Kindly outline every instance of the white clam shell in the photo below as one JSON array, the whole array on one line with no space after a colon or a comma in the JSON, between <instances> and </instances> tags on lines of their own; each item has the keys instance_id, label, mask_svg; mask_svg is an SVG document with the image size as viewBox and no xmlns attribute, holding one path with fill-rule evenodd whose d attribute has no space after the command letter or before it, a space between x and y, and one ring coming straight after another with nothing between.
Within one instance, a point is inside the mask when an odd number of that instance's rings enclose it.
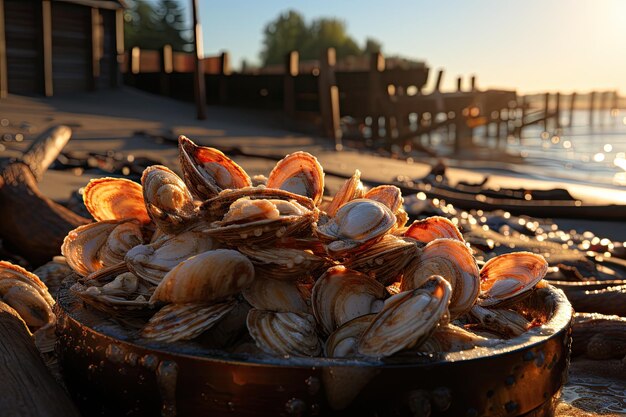
<instances>
[{"instance_id":1,"label":"white clam shell","mask_svg":"<svg viewBox=\"0 0 626 417\"><path fill-rule=\"evenodd\" d=\"M269 175L267 183L267 187L281 189L311 198L317 206L322 199L324 188L324 173L322 167L314 156L306 152L299 151L288 155L277 163Z\"/></svg>"}]
</instances>

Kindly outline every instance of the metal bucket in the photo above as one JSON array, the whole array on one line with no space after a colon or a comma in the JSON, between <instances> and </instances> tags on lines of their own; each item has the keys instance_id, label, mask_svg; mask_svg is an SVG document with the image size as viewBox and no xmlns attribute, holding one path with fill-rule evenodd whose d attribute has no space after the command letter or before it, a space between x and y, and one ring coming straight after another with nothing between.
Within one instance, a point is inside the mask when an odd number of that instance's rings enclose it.
<instances>
[{"instance_id":1,"label":"metal bucket","mask_svg":"<svg viewBox=\"0 0 626 417\"><path fill-rule=\"evenodd\" d=\"M394 357L378 363L319 358L253 358L234 360L230 357L151 347L137 341L123 340L124 335L108 335L99 313L83 306L65 287L61 289L57 306L59 340L57 348L67 386L85 415L170 416L303 416L312 415L405 416L552 416L557 396L565 380L569 361L572 308L560 290L549 287L536 290L524 303L548 320L544 325L530 330L504 347L489 351L489 355L470 356L467 352L449 354L444 358L427 356L409 363Z\"/></svg>"}]
</instances>

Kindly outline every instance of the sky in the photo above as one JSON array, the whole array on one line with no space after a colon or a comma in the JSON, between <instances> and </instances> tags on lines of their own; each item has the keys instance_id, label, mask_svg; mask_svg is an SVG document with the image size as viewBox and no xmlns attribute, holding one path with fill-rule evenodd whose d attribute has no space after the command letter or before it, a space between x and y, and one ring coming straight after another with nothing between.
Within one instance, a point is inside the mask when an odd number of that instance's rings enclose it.
<instances>
[{"instance_id":1,"label":"sky","mask_svg":"<svg viewBox=\"0 0 626 417\"><path fill-rule=\"evenodd\" d=\"M463 76L466 84L471 74L476 74L479 88L514 88L523 93L554 91L562 92L617 89L626 94L626 0L526 0L522 1L490 0L455 1L451 0L430 1L420 0L316 0L286 1L276 0L198 0L205 55L214 55L224 50L230 53L232 67L239 69L242 59L258 64L265 25L290 8L299 11L308 22L318 17L336 17L346 22L348 32L362 47L367 37L373 37L382 43L384 55L397 54L426 62L431 69L445 68L444 88L454 88L457 76Z\"/></svg>"}]
</instances>

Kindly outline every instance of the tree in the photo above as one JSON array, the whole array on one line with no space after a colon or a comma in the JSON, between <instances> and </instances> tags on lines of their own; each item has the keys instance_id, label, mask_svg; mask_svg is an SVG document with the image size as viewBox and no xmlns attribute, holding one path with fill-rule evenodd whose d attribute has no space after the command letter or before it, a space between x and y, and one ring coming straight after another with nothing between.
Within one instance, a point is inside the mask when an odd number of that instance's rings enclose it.
<instances>
[{"instance_id":1,"label":"tree","mask_svg":"<svg viewBox=\"0 0 626 417\"><path fill-rule=\"evenodd\" d=\"M129 7L124 13L125 27L125 44L127 49L137 46L144 49L159 49L167 44L171 45L173 50L179 51L184 50L188 51L192 49L190 30L186 29L186 20L184 14L184 10L176 0L161 0L156 6L149 2L136 0L129 3Z\"/></svg>"},{"instance_id":2,"label":"tree","mask_svg":"<svg viewBox=\"0 0 626 417\"><path fill-rule=\"evenodd\" d=\"M369 54L382 52L382 44L376 40L372 38L367 38L365 44L364 53Z\"/></svg>"},{"instance_id":3,"label":"tree","mask_svg":"<svg viewBox=\"0 0 626 417\"><path fill-rule=\"evenodd\" d=\"M281 15L274 21L265 26L264 32L263 49L261 53L261 59L264 65L279 64L283 62L287 53L293 50L298 50L307 37L307 28L303 18L298 12L291 10Z\"/></svg>"},{"instance_id":4,"label":"tree","mask_svg":"<svg viewBox=\"0 0 626 417\"><path fill-rule=\"evenodd\" d=\"M335 18L319 18L307 25L302 15L291 9L266 25L264 32L263 48L260 55L264 66L283 63L286 55L293 50L297 50L302 60L318 59L325 49L332 47L336 49L337 58L341 59L353 55L358 56L370 51L368 49L362 50L353 38L348 34L345 22ZM376 45L380 51L380 43L368 38L372 48Z\"/></svg>"}]
</instances>

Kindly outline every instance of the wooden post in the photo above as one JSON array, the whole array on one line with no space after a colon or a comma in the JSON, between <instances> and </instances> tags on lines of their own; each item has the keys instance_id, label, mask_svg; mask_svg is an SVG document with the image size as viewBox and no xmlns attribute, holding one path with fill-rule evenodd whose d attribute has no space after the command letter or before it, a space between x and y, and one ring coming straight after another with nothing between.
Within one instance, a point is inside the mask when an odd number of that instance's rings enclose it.
<instances>
[{"instance_id":1,"label":"wooden post","mask_svg":"<svg viewBox=\"0 0 626 417\"><path fill-rule=\"evenodd\" d=\"M131 53L131 73L134 74L139 74L141 70L140 66L141 52L140 48L136 46L132 48Z\"/></svg>"},{"instance_id":2,"label":"wooden post","mask_svg":"<svg viewBox=\"0 0 626 417\"><path fill-rule=\"evenodd\" d=\"M457 82L457 92L461 92L462 90L462 77L457 77L456 84Z\"/></svg>"},{"instance_id":3,"label":"wooden post","mask_svg":"<svg viewBox=\"0 0 626 417\"><path fill-rule=\"evenodd\" d=\"M336 62L336 53L334 48L328 48L321 58L320 63L320 73L318 79L318 91L324 134L328 137L332 138L335 142L337 151L341 149L341 133L339 121L340 116L339 109L339 97L338 90L336 85L334 69Z\"/></svg>"},{"instance_id":4,"label":"wooden post","mask_svg":"<svg viewBox=\"0 0 626 417\"><path fill-rule=\"evenodd\" d=\"M557 129L561 127L560 114L560 105L561 97L560 92L557 92L556 95L555 99L556 101L554 115L555 120Z\"/></svg>"},{"instance_id":5,"label":"wooden post","mask_svg":"<svg viewBox=\"0 0 626 417\"><path fill-rule=\"evenodd\" d=\"M476 76L474 75L472 75L470 79L471 91L476 91Z\"/></svg>"},{"instance_id":6,"label":"wooden post","mask_svg":"<svg viewBox=\"0 0 626 417\"><path fill-rule=\"evenodd\" d=\"M91 10L91 51L90 58L91 68L89 82L89 89L93 90L97 89L98 80L101 74L100 61L103 51L102 17L98 8L92 7Z\"/></svg>"},{"instance_id":7,"label":"wooden post","mask_svg":"<svg viewBox=\"0 0 626 417\"><path fill-rule=\"evenodd\" d=\"M173 71L173 56L172 49L171 45L167 44L161 48L160 53L160 61L159 86L160 94L166 96L170 96L170 75Z\"/></svg>"},{"instance_id":8,"label":"wooden post","mask_svg":"<svg viewBox=\"0 0 626 417\"><path fill-rule=\"evenodd\" d=\"M590 93L589 106L589 125L593 127L594 121L594 117L595 99L596 93L597 92L593 91Z\"/></svg>"},{"instance_id":9,"label":"wooden post","mask_svg":"<svg viewBox=\"0 0 626 417\"><path fill-rule=\"evenodd\" d=\"M439 92L440 90L441 85L444 73L444 69L439 69L437 75L436 82L434 88L434 92Z\"/></svg>"},{"instance_id":10,"label":"wooden post","mask_svg":"<svg viewBox=\"0 0 626 417\"><path fill-rule=\"evenodd\" d=\"M42 24L43 46L43 64L44 86L44 95L47 97L53 96L53 84L52 61L52 27L51 4L50 0L42 0Z\"/></svg>"},{"instance_id":11,"label":"wooden post","mask_svg":"<svg viewBox=\"0 0 626 417\"><path fill-rule=\"evenodd\" d=\"M228 78L231 72L230 67L230 60L228 52L222 52L220 56L219 84L219 102L222 104L226 104L228 101Z\"/></svg>"},{"instance_id":12,"label":"wooden post","mask_svg":"<svg viewBox=\"0 0 626 417\"><path fill-rule=\"evenodd\" d=\"M0 0L0 99L7 97L8 93L8 87L7 64L6 49L5 30L4 7L4 0Z\"/></svg>"},{"instance_id":13,"label":"wooden post","mask_svg":"<svg viewBox=\"0 0 626 417\"><path fill-rule=\"evenodd\" d=\"M576 99L578 94L574 91L571 95L570 107L569 111L568 124L569 127L572 127L573 125L574 116Z\"/></svg>"},{"instance_id":14,"label":"wooden post","mask_svg":"<svg viewBox=\"0 0 626 417\"><path fill-rule=\"evenodd\" d=\"M549 109L549 107L550 93L545 93L544 100L544 118L543 122L544 130L547 131L548 129L548 122L550 114Z\"/></svg>"},{"instance_id":15,"label":"wooden post","mask_svg":"<svg viewBox=\"0 0 626 417\"><path fill-rule=\"evenodd\" d=\"M619 109L619 95L617 90L614 90L613 93L612 109L617 110Z\"/></svg>"},{"instance_id":16,"label":"wooden post","mask_svg":"<svg viewBox=\"0 0 626 417\"><path fill-rule=\"evenodd\" d=\"M115 65L114 63L114 75L111 81L113 87L118 87L122 84L120 67L122 63L125 58L124 35L124 28L123 9L120 8L115 11L115 47L117 60Z\"/></svg>"},{"instance_id":17,"label":"wooden post","mask_svg":"<svg viewBox=\"0 0 626 417\"><path fill-rule=\"evenodd\" d=\"M603 92L601 93L600 94L600 102L599 106L600 112L600 123L605 125L606 121L606 116L607 104L608 96L609 92Z\"/></svg>"},{"instance_id":18,"label":"wooden post","mask_svg":"<svg viewBox=\"0 0 626 417\"><path fill-rule=\"evenodd\" d=\"M192 0L193 18L193 22L194 28L193 32L194 60L195 65L194 68L194 95L197 113L197 119L202 120L206 119L206 101L205 78L203 67L203 63L201 55L203 54L201 45L202 33L199 19L198 0Z\"/></svg>"},{"instance_id":19,"label":"wooden post","mask_svg":"<svg viewBox=\"0 0 626 417\"><path fill-rule=\"evenodd\" d=\"M296 109L295 96L295 80L299 73L299 55L298 51L291 51L286 55L285 64L284 86L283 107L286 118L293 119L295 116Z\"/></svg>"},{"instance_id":20,"label":"wooden post","mask_svg":"<svg viewBox=\"0 0 626 417\"><path fill-rule=\"evenodd\" d=\"M526 97L525 95L521 97L521 103L520 105L521 109L521 113L520 120L521 118L521 123L518 130L519 134L520 141L521 141L522 135L522 131L524 127L525 120L527 108Z\"/></svg>"},{"instance_id":21,"label":"wooden post","mask_svg":"<svg viewBox=\"0 0 626 417\"><path fill-rule=\"evenodd\" d=\"M383 55L379 52L370 54L370 63L368 85L368 112L372 120L372 138L379 138L379 117L381 116L380 101L382 85L381 84L381 74L385 69L385 60Z\"/></svg>"}]
</instances>

